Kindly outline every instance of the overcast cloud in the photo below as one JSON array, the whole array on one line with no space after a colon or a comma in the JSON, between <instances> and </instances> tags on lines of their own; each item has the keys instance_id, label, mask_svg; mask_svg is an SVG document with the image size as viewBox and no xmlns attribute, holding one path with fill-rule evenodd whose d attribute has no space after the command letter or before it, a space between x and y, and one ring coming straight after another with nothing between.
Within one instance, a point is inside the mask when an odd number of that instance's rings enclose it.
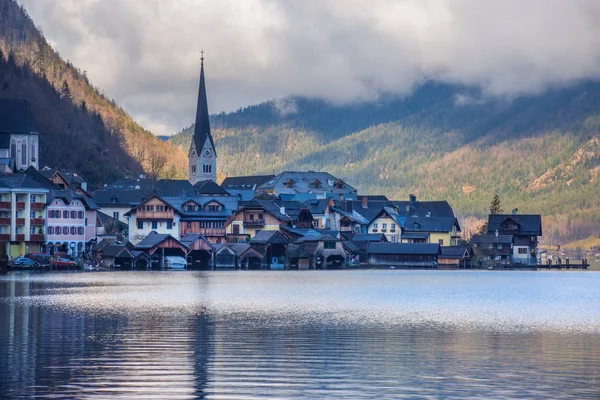
<instances>
[{"instance_id":1,"label":"overcast cloud","mask_svg":"<svg viewBox=\"0 0 600 400\"><path fill-rule=\"evenodd\" d=\"M428 77L448 82L480 85L489 95L511 96L538 92L552 85L564 85L581 79L600 78L600 0L595 0L195 0L20 0L59 53L87 73L93 84L102 88L144 126L158 134L172 133L190 124L195 113L199 68L199 50L204 49L210 112L230 111L266 100L291 95L317 96L336 102L372 99L385 90L407 95L415 84Z\"/></svg>"}]
</instances>

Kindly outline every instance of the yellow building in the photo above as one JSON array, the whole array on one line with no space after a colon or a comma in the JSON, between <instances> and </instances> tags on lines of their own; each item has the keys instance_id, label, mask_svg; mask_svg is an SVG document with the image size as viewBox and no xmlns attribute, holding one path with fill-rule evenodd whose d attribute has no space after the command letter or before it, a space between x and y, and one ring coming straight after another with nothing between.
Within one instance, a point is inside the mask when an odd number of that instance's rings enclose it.
<instances>
[{"instance_id":1,"label":"yellow building","mask_svg":"<svg viewBox=\"0 0 600 400\"><path fill-rule=\"evenodd\" d=\"M404 218L398 215L395 210L389 207L384 207L374 219L370 223L367 230L368 233L383 233L388 241L394 243L401 241L402 225Z\"/></svg>"},{"instance_id":2,"label":"yellow building","mask_svg":"<svg viewBox=\"0 0 600 400\"><path fill-rule=\"evenodd\" d=\"M443 246L453 246L457 245L460 238L460 226L456 217L426 217L408 217L405 222L402 237L402 243L437 243Z\"/></svg>"}]
</instances>

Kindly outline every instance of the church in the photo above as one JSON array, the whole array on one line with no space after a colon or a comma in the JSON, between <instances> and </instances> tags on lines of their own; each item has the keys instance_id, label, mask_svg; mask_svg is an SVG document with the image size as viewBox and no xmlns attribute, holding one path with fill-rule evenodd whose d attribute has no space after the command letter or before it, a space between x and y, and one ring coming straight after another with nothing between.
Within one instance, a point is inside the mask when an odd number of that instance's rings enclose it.
<instances>
[{"instance_id":1,"label":"church","mask_svg":"<svg viewBox=\"0 0 600 400\"><path fill-rule=\"evenodd\" d=\"M216 181L216 162L217 156L214 141L211 134L207 101L207 97L204 73L204 57L202 51L200 80L198 97L194 131L188 155L188 178L191 184L195 185L200 181L209 180Z\"/></svg>"}]
</instances>

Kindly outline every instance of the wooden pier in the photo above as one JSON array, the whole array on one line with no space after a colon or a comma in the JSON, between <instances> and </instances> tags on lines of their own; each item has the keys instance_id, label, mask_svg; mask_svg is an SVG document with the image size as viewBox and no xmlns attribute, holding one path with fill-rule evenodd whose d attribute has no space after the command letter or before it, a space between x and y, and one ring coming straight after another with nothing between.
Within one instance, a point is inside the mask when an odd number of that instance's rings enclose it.
<instances>
[{"instance_id":1,"label":"wooden pier","mask_svg":"<svg viewBox=\"0 0 600 400\"><path fill-rule=\"evenodd\" d=\"M568 258L564 260L558 258L554 264L552 260L548 260L546 264L539 264L537 269L544 270L551 270L555 269L559 270L564 269L576 269L587 270L590 265L587 259L581 259L580 263L576 262L572 264Z\"/></svg>"}]
</instances>

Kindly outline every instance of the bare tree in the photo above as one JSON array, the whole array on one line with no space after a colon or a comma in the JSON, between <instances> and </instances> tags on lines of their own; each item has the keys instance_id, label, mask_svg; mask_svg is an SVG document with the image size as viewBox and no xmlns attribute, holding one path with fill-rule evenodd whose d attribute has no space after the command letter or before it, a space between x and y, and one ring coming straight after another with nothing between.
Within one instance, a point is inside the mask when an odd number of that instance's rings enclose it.
<instances>
[{"instance_id":1,"label":"bare tree","mask_svg":"<svg viewBox=\"0 0 600 400\"><path fill-rule=\"evenodd\" d=\"M147 161L148 159L148 173L154 180L158 180L166 166L167 158L165 155L157 151L152 151L148 156Z\"/></svg>"}]
</instances>

